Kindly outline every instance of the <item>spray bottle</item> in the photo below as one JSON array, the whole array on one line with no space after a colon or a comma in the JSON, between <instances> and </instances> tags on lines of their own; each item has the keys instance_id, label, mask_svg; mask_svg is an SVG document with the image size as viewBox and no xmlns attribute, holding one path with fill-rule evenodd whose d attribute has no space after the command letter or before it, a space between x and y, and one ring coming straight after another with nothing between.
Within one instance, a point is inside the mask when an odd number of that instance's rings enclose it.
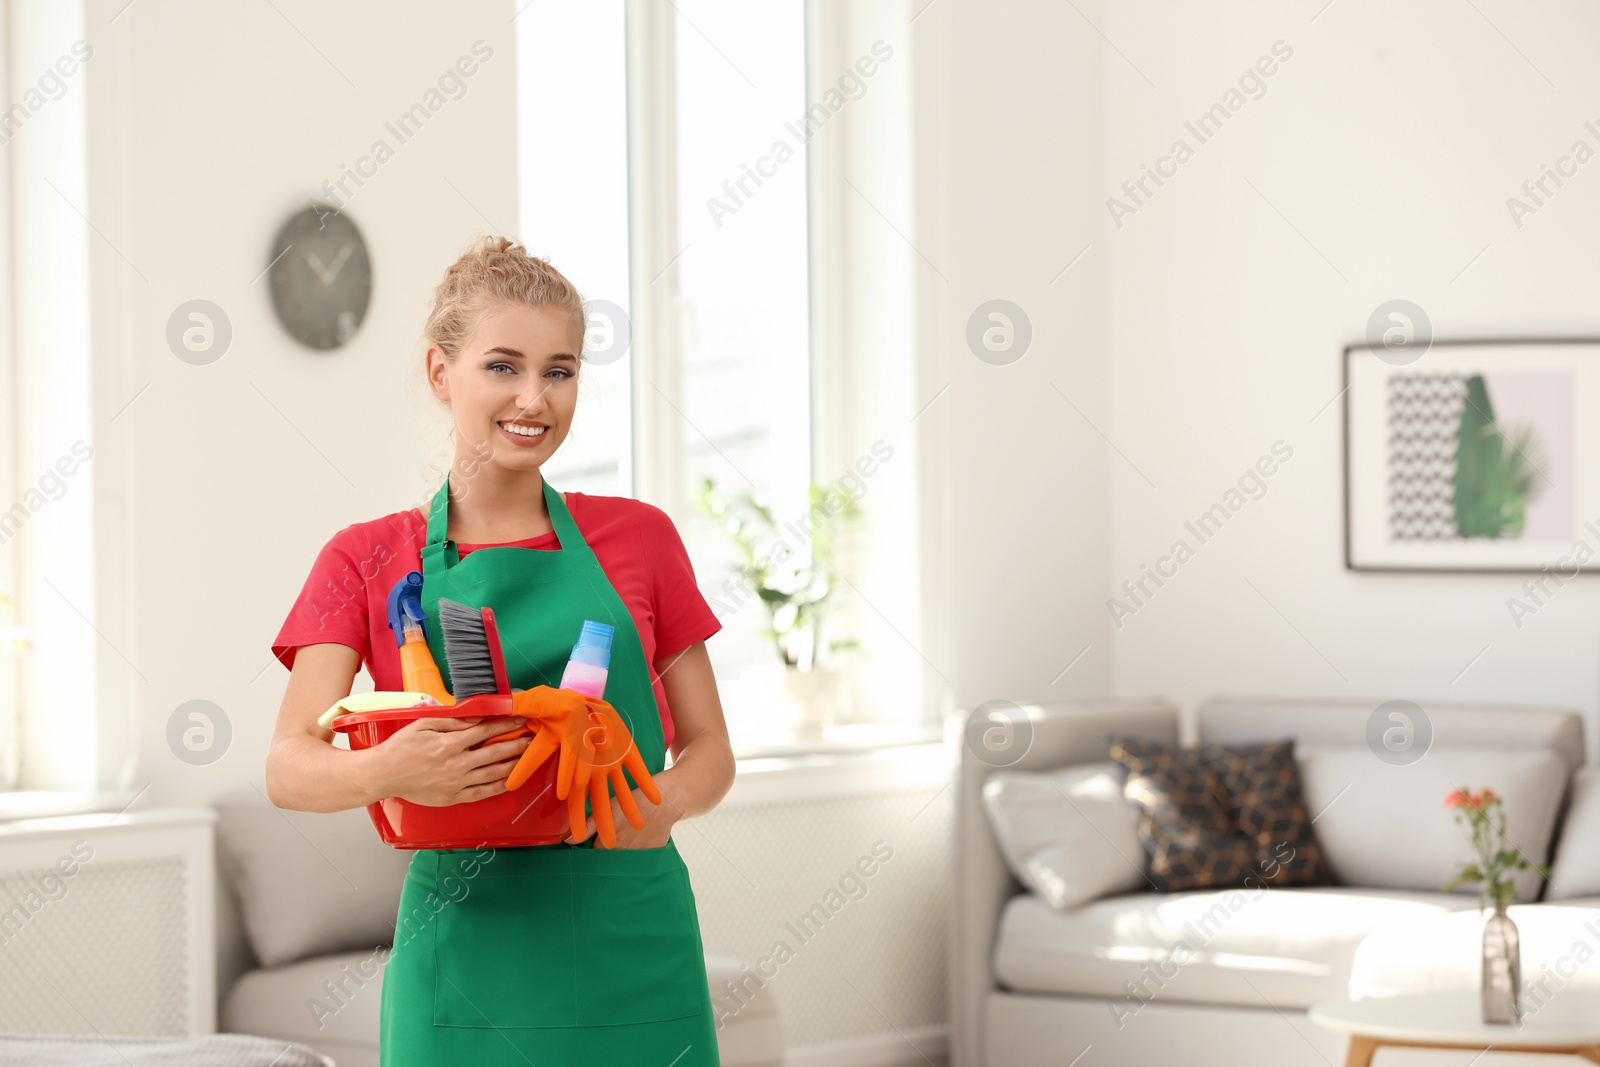
<instances>
[{"instance_id":1,"label":"spray bottle","mask_svg":"<svg viewBox=\"0 0 1600 1067\"><path fill-rule=\"evenodd\" d=\"M406 691L427 693L442 705L452 705L456 702L444 686L441 674L428 646L424 629L425 615L421 606L423 575L417 571L410 571L392 587L387 600L388 621L398 645L402 671L402 686Z\"/></svg>"},{"instance_id":2,"label":"spray bottle","mask_svg":"<svg viewBox=\"0 0 1600 1067\"><path fill-rule=\"evenodd\" d=\"M578 641L574 646L560 683L560 688L573 690L595 699L602 699L607 681L614 627L601 622L585 620Z\"/></svg>"}]
</instances>

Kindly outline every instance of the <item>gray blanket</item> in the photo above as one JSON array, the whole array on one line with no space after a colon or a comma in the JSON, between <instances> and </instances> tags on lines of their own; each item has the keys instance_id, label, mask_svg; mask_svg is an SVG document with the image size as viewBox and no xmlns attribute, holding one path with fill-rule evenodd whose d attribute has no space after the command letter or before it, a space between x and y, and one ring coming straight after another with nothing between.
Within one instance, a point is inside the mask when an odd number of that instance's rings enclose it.
<instances>
[{"instance_id":1,"label":"gray blanket","mask_svg":"<svg viewBox=\"0 0 1600 1067\"><path fill-rule=\"evenodd\" d=\"M334 1061L301 1044L242 1034L221 1034L182 1038L0 1032L0 1063L8 1067L200 1067L334 1067Z\"/></svg>"}]
</instances>

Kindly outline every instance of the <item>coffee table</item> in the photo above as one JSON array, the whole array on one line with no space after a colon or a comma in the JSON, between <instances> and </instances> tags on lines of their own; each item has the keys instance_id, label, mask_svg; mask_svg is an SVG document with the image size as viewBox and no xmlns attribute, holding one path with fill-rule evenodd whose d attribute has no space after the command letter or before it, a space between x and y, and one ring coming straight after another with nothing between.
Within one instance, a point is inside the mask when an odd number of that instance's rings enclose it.
<instances>
[{"instance_id":1,"label":"coffee table","mask_svg":"<svg viewBox=\"0 0 1600 1067\"><path fill-rule=\"evenodd\" d=\"M1383 998L1330 1001L1317 1004L1308 1012L1311 1021L1325 1028L1351 1034L1345 1067L1369 1067L1378 1047L1397 1046L1571 1054L1600 1065L1600 995L1573 990L1557 994L1517 1026L1481 1023L1479 992L1474 990L1406 994Z\"/></svg>"}]
</instances>

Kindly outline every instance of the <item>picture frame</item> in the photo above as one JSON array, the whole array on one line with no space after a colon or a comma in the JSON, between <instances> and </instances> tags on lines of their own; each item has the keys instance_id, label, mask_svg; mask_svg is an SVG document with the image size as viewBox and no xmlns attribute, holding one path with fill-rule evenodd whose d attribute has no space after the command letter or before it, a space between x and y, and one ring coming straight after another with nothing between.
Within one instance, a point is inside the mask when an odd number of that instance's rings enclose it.
<instances>
[{"instance_id":1,"label":"picture frame","mask_svg":"<svg viewBox=\"0 0 1600 1067\"><path fill-rule=\"evenodd\" d=\"M1365 342L1346 346L1343 355L1345 568L1366 572L1548 573L1566 578L1600 568L1600 337L1437 340L1395 352Z\"/></svg>"}]
</instances>

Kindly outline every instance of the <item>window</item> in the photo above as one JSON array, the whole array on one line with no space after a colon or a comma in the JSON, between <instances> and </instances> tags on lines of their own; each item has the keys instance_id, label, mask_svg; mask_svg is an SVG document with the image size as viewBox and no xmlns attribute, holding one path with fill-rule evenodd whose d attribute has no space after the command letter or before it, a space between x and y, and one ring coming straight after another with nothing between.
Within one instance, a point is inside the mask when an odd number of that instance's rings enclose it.
<instances>
[{"instance_id":1,"label":"window","mask_svg":"<svg viewBox=\"0 0 1600 1067\"><path fill-rule=\"evenodd\" d=\"M874 17L903 30L888 7L847 8L789 0L560 5L536 0L518 15L523 238L580 286L628 316L590 336L604 345L627 333L627 356L591 365L574 437L549 468L557 484L648 499L673 516L723 629L710 647L736 749L786 741L788 724L774 706L784 672L765 605L739 574L741 552L696 506L703 478L728 502L749 493L767 501L781 534L758 545L758 555L781 542L803 563L814 546L810 485L833 485L879 431L905 429L913 413L905 400L888 399L876 407L832 394L898 382L909 399L911 251L879 207L841 199L856 196L841 179L848 160L862 166L854 180L902 215L910 204L905 133L884 138L870 123L904 126L904 94L877 89L884 113L872 121L858 64L893 51L871 43ZM857 557L877 578L834 587L831 618L874 631L864 659L893 680L856 687L883 711L862 716L922 719L921 662L903 640L918 631L915 552L906 550L914 469L909 434L896 438L899 486L872 487L877 500L897 513L873 524L872 536L891 539ZM817 393L819 336L848 340L858 351L830 343L827 397ZM878 302L873 310L852 309L851 324L874 335L865 343L844 322L852 298ZM879 339L893 316L902 315L894 341ZM821 149L823 126L836 145L888 146ZM852 291L816 292L817 278ZM835 113L852 108L853 137ZM842 70L852 79L842 95L833 84ZM832 195L819 197L819 163ZM854 637L840 626L823 639ZM837 208L819 219L819 203ZM853 602L871 596L874 611Z\"/></svg>"},{"instance_id":2,"label":"window","mask_svg":"<svg viewBox=\"0 0 1600 1067\"><path fill-rule=\"evenodd\" d=\"M57 99L16 89L0 108L13 107L3 133L9 167L0 188L10 213L0 232L0 337L6 340L0 359L0 397L7 439L0 447L0 589L15 598L15 609L0 606L0 788L73 791L97 787L97 759L112 767L130 768L138 740L125 705L98 697L128 676L119 669L129 664L104 635L121 632L115 609L97 592L96 564L126 547L123 543L97 557L94 453L112 413L94 418L90 368L89 229L82 207L89 202L85 63L62 58L84 57L83 5L12 5L0 69L29 73L0 83L27 86L44 70L71 71ZM6 626L25 625L32 644L21 656Z\"/></svg>"},{"instance_id":3,"label":"window","mask_svg":"<svg viewBox=\"0 0 1600 1067\"><path fill-rule=\"evenodd\" d=\"M590 331L585 343L590 362L582 376L575 425L547 470L558 489L608 495L631 495L631 344L628 321L628 192L626 50L622 3L534 3L517 16L519 145L520 237L530 252L548 259L581 290L589 306Z\"/></svg>"},{"instance_id":4,"label":"window","mask_svg":"<svg viewBox=\"0 0 1600 1067\"><path fill-rule=\"evenodd\" d=\"M806 60L803 4L796 0L752 4L726 0L679 0L675 29L677 198L680 397L676 401L684 500L693 501L703 478L709 478L724 498L755 492L770 501L778 525L803 523L806 516L811 444L807 173L805 147L790 128L805 109ZM719 675L731 681L754 667L782 668L774 640L762 633L771 620L759 597L746 587L726 583L741 559L715 524L690 508L679 524L702 581L725 627L713 645ZM759 723L740 721L739 689L726 690L731 729L753 736ZM790 533L794 548L804 555L807 541Z\"/></svg>"}]
</instances>

